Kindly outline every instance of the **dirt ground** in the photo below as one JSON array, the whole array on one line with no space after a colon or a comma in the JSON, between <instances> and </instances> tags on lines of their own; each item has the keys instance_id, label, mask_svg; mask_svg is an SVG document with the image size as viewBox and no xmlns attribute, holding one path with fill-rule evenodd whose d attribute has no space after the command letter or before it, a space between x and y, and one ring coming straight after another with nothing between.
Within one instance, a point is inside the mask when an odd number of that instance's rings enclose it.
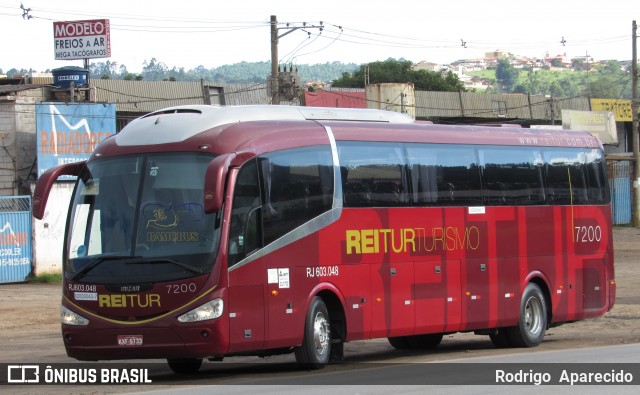
<instances>
[{"instance_id":1,"label":"dirt ground","mask_svg":"<svg viewBox=\"0 0 640 395\"><path fill-rule=\"evenodd\" d=\"M59 311L61 292L61 284L0 284L0 362L11 363L57 363L74 361L66 356L60 334ZM640 249L640 229L628 227L616 227L614 231L615 264L617 287L617 299L615 307L603 317L569 324L548 330L544 342L538 349L545 350L568 348L623 344L640 342ZM455 334L446 337L442 346L446 346L447 342L466 342L466 352L480 352L487 350L495 350L490 344L487 337L474 336L470 334ZM345 348L346 357L362 348L379 349L376 351L392 350L385 340L370 342L357 342L347 344ZM479 341L490 346L474 346L474 342ZM439 353L436 360L448 356ZM457 357L456 352L451 352L448 357Z\"/></svg>"}]
</instances>

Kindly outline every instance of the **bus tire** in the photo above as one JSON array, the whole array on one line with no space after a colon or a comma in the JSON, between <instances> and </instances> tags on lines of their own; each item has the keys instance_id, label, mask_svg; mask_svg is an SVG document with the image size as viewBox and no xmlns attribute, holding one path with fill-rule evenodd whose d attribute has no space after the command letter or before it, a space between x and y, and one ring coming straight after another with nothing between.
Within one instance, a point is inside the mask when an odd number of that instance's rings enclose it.
<instances>
[{"instance_id":1,"label":"bus tire","mask_svg":"<svg viewBox=\"0 0 640 395\"><path fill-rule=\"evenodd\" d=\"M498 328L495 333L489 335L491 341L495 347L500 348L506 348L511 347L511 343L508 336L507 332L507 328Z\"/></svg>"},{"instance_id":2,"label":"bus tire","mask_svg":"<svg viewBox=\"0 0 640 395\"><path fill-rule=\"evenodd\" d=\"M389 337L388 340L391 346L396 349L399 350L406 350L411 348L411 346L408 339L408 336L400 336L398 337Z\"/></svg>"},{"instance_id":3,"label":"bus tire","mask_svg":"<svg viewBox=\"0 0 640 395\"><path fill-rule=\"evenodd\" d=\"M179 359L167 359L168 364L170 368L174 373L187 375L188 374L193 374L197 373L201 366L203 360L199 358L183 358Z\"/></svg>"},{"instance_id":4,"label":"bus tire","mask_svg":"<svg viewBox=\"0 0 640 395\"><path fill-rule=\"evenodd\" d=\"M506 329L511 346L516 347L534 347L539 345L542 341L544 337L547 325L547 307L545 297L539 286L533 283L529 283L525 288L520 306L520 317L518 325Z\"/></svg>"},{"instance_id":5,"label":"bus tire","mask_svg":"<svg viewBox=\"0 0 640 395\"><path fill-rule=\"evenodd\" d=\"M305 368L310 369L321 369L328 363L331 352L331 335L330 320L327 307L321 297L315 296L311 303L305 320L304 335L303 341L301 346L294 348L295 355L297 363Z\"/></svg>"}]
</instances>

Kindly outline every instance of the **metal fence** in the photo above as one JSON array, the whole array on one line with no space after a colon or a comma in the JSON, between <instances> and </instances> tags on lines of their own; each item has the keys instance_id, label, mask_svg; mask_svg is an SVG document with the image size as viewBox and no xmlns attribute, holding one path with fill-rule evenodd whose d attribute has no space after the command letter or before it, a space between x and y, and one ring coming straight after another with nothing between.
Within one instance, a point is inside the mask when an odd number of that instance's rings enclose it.
<instances>
[{"instance_id":1,"label":"metal fence","mask_svg":"<svg viewBox=\"0 0 640 395\"><path fill-rule=\"evenodd\" d=\"M25 281L31 272L32 268L32 237L31 196L10 196L8 197L0 197L0 283L20 282Z\"/></svg>"},{"instance_id":2,"label":"metal fence","mask_svg":"<svg viewBox=\"0 0 640 395\"><path fill-rule=\"evenodd\" d=\"M633 162L629 160L611 160L607 162L612 211L612 221L614 225L630 224L632 220L632 192L633 166Z\"/></svg>"}]
</instances>

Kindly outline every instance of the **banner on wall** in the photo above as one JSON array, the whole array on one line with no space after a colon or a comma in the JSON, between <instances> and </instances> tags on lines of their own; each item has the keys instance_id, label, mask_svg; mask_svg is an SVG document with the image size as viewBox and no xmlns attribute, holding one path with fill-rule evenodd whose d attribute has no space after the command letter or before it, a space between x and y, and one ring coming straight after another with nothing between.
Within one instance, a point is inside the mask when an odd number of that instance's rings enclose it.
<instances>
[{"instance_id":1,"label":"banner on wall","mask_svg":"<svg viewBox=\"0 0 640 395\"><path fill-rule=\"evenodd\" d=\"M563 129L576 130L580 130L585 131L599 138L603 144L617 144L618 140L617 136L616 119L613 112L605 111L582 111L566 110L562 109L562 123Z\"/></svg>"},{"instance_id":2,"label":"banner on wall","mask_svg":"<svg viewBox=\"0 0 640 395\"><path fill-rule=\"evenodd\" d=\"M106 138L116 133L116 104L53 103L43 102L36 105L37 149L38 175L42 174L50 168L61 164L77 162L87 160L97 145ZM63 176L59 179L72 179L73 177Z\"/></svg>"}]
</instances>

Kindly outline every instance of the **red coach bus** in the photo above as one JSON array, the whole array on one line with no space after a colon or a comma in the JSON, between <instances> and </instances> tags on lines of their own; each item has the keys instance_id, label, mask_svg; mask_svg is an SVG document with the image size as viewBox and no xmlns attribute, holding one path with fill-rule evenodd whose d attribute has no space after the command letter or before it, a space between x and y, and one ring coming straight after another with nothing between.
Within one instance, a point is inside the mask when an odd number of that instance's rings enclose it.
<instances>
[{"instance_id":1,"label":"red coach bus","mask_svg":"<svg viewBox=\"0 0 640 395\"><path fill-rule=\"evenodd\" d=\"M446 333L471 332L489 336L498 347L532 347L540 344L549 326L603 315L614 306L615 291L610 204L602 146L598 139L584 132L481 126L451 126L417 122L404 115L385 111L277 106L182 106L151 113L131 122L121 132L101 143L87 161L57 166L39 177L33 200L33 216L42 219L50 189L59 175L77 176L66 227L63 258L62 334L68 355L79 360L166 358L175 372L197 372L203 359L217 360L234 355L270 355L292 352L305 367L322 368L332 356L341 357L345 341L386 337L395 348L434 348Z\"/></svg>"}]
</instances>

